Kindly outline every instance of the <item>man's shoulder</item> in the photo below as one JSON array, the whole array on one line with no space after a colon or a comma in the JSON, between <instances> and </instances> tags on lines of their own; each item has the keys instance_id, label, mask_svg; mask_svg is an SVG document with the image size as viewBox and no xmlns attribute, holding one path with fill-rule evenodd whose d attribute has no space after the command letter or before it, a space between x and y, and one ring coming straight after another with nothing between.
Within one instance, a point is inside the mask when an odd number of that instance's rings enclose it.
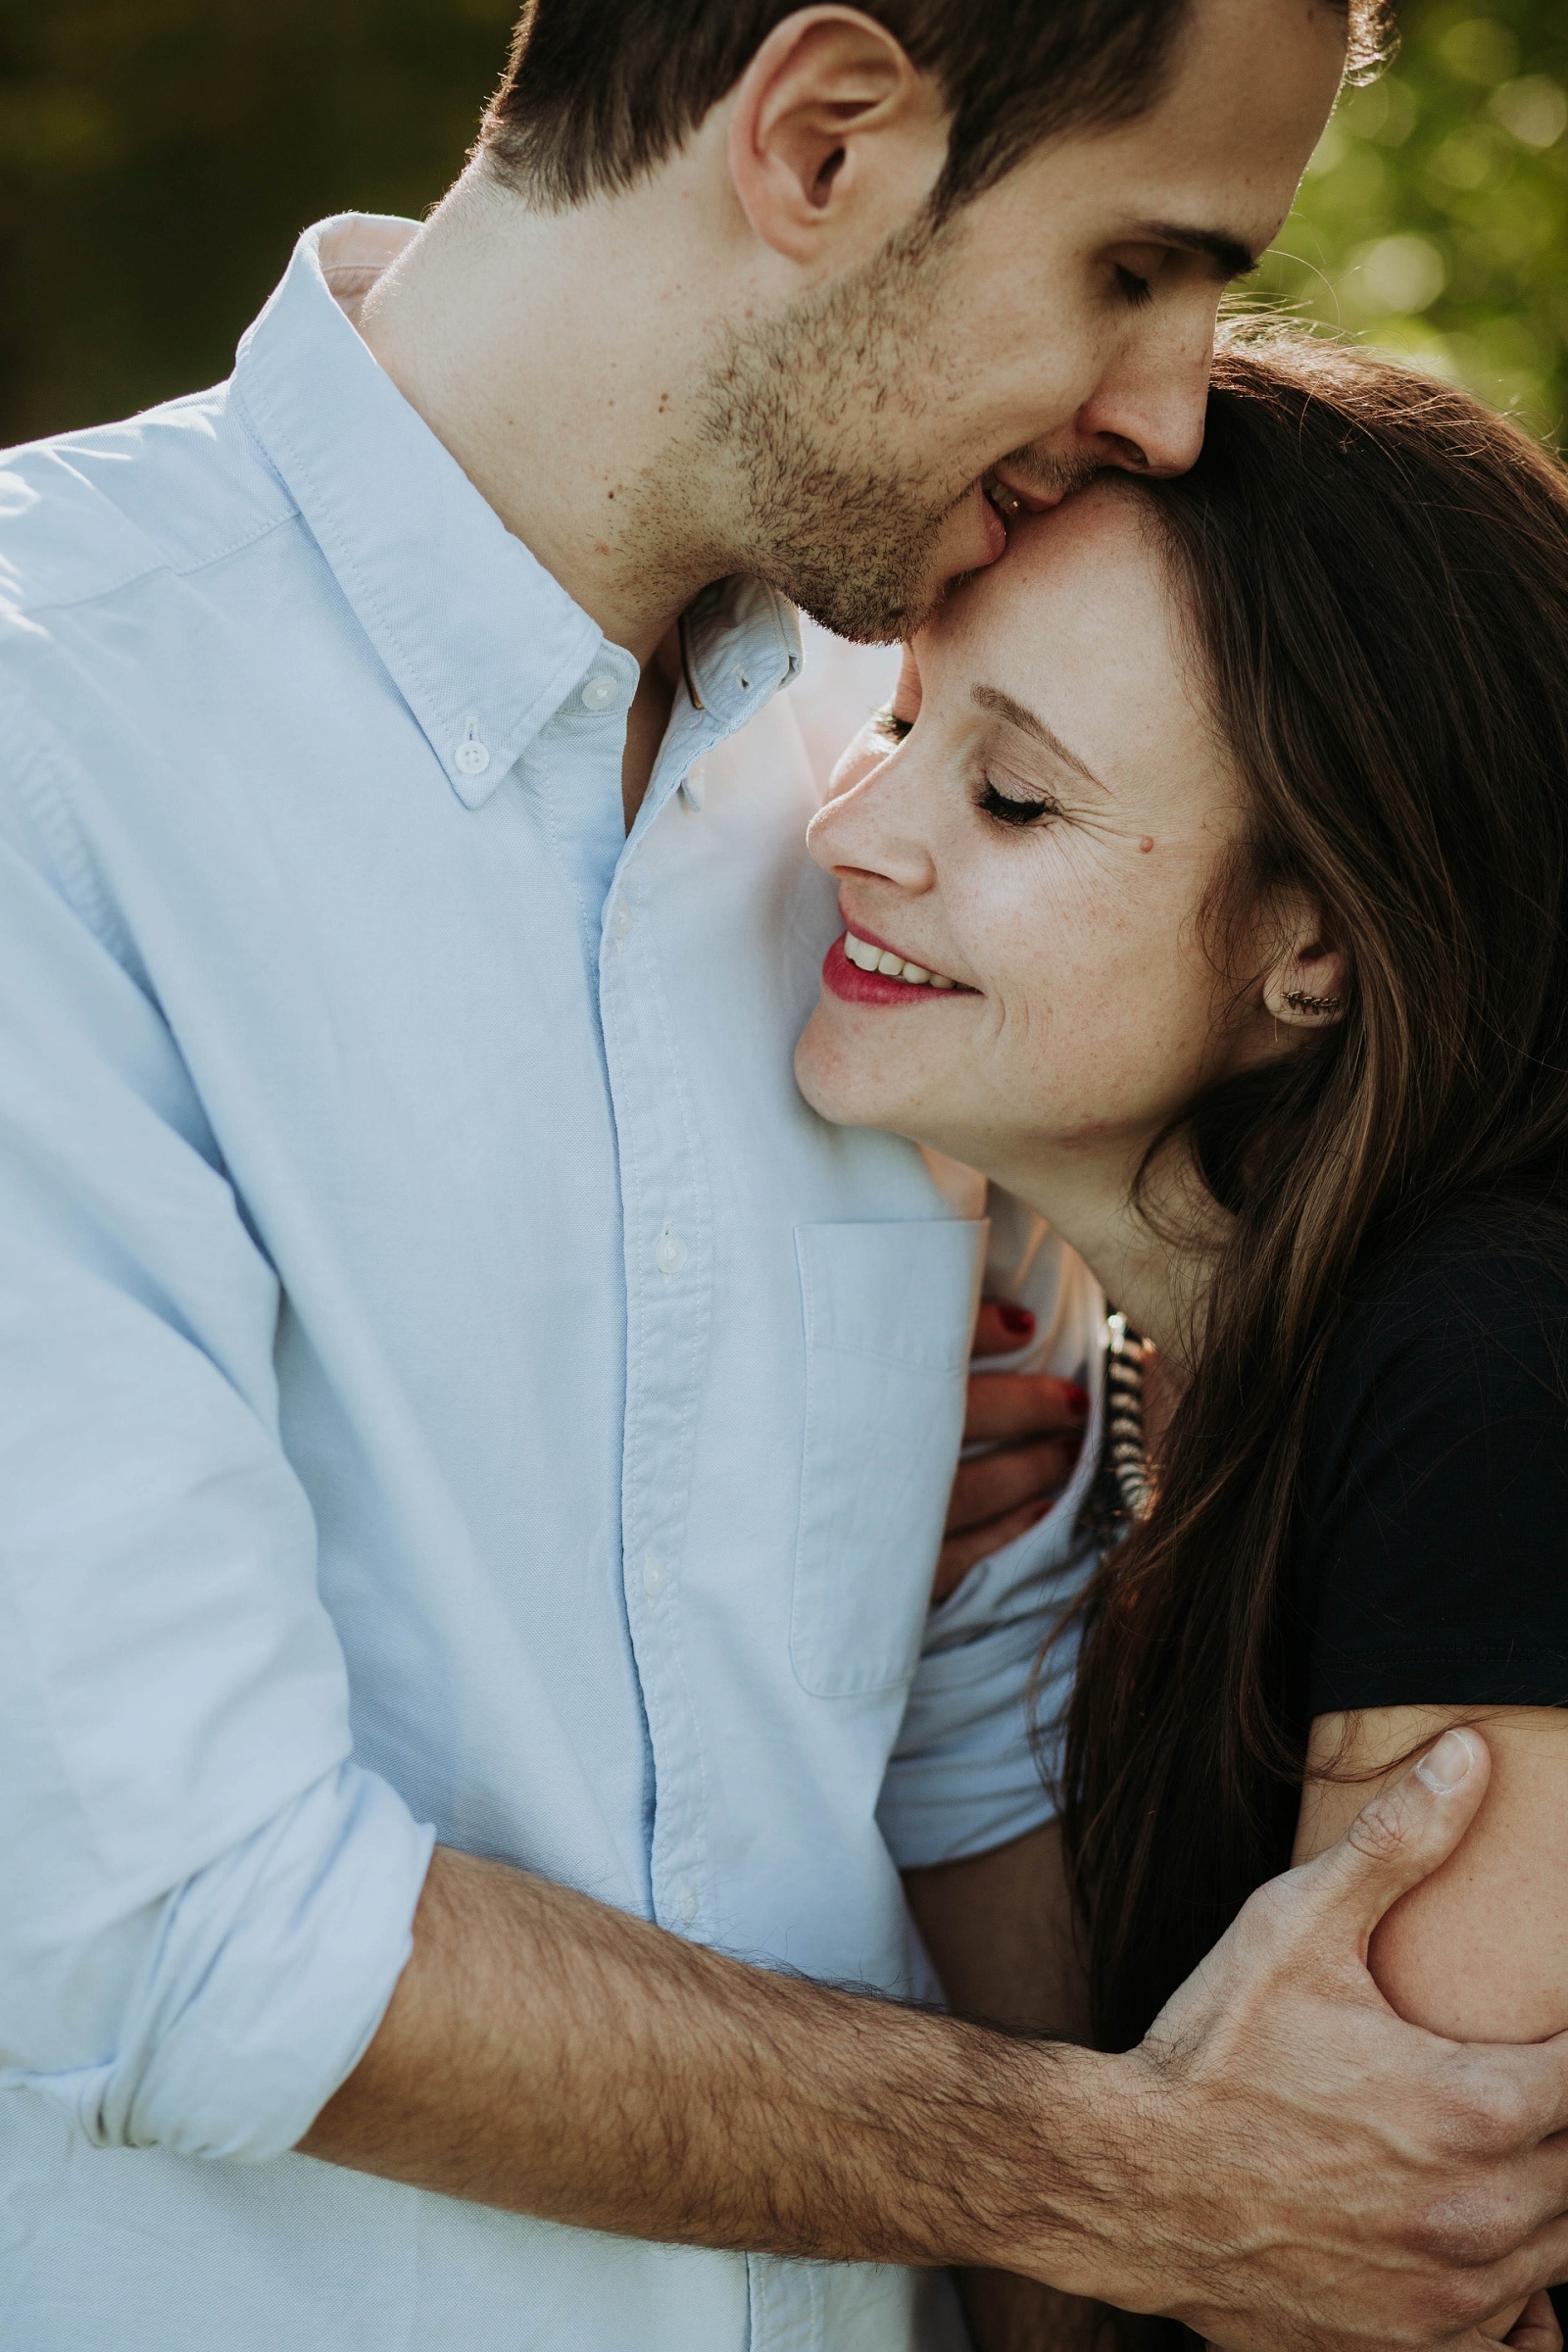
<instances>
[{"instance_id":1,"label":"man's shoulder","mask_svg":"<svg viewBox=\"0 0 1568 2352\"><path fill-rule=\"evenodd\" d=\"M0 615L24 625L42 615L89 607L157 574L189 575L263 537L296 513L289 494L246 429L224 384L150 410L123 421L59 434L0 454Z\"/></svg>"}]
</instances>

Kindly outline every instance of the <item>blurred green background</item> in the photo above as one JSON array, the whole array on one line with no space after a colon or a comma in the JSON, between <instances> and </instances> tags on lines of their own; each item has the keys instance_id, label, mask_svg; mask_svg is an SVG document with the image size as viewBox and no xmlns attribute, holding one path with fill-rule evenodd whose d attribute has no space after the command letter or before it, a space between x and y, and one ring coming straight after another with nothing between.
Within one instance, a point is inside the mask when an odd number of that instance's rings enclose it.
<instances>
[{"instance_id":1,"label":"blurred green background","mask_svg":"<svg viewBox=\"0 0 1568 2352\"><path fill-rule=\"evenodd\" d=\"M236 336L279 274L299 227L349 206L418 215L458 169L505 56L514 0L0 0L0 443L104 418L225 374ZM1568 0L1408 0L1394 73L1343 101L1261 283L1268 294L1451 374L1551 437L1568 422Z\"/></svg>"}]
</instances>

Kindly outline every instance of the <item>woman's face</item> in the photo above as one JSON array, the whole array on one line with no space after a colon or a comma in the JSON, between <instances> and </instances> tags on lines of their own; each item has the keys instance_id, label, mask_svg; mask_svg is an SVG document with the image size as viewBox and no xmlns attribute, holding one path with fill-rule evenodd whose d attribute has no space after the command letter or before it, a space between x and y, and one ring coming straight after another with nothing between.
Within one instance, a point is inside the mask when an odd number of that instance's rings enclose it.
<instances>
[{"instance_id":1,"label":"woman's face","mask_svg":"<svg viewBox=\"0 0 1568 2352\"><path fill-rule=\"evenodd\" d=\"M1251 1015L1237 1009L1201 935L1202 904L1244 817L1239 786L1208 715L1152 523L1136 493L1107 483L1015 526L1007 559L955 593L907 659L890 725L861 737L840 764L834 797L810 827L810 854L839 880L846 934L827 955L820 1000L797 1051L797 1074L808 1100L829 1119L906 1132L1030 1193L1030 1177L1072 1156L1128 1166L1201 1086L1252 1054ZM861 970L877 949L953 987Z\"/></svg>"}]
</instances>

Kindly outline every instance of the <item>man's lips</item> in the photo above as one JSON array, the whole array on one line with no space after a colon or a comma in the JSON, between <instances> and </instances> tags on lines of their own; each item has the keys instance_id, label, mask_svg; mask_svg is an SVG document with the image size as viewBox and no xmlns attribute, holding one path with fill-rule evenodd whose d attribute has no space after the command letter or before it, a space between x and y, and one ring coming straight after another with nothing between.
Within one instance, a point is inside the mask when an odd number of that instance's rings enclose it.
<instances>
[{"instance_id":1,"label":"man's lips","mask_svg":"<svg viewBox=\"0 0 1568 2352\"><path fill-rule=\"evenodd\" d=\"M1005 519L1010 519L1021 512L1035 514L1047 512L1062 503L1068 494L1066 486L1047 490L1022 482L1011 476L1002 466L992 467L986 478L987 496Z\"/></svg>"},{"instance_id":2,"label":"man's lips","mask_svg":"<svg viewBox=\"0 0 1568 2352\"><path fill-rule=\"evenodd\" d=\"M822 967L823 985L846 1002L868 1004L886 1004L970 995L976 993L909 957L858 925L839 937L829 949Z\"/></svg>"}]
</instances>

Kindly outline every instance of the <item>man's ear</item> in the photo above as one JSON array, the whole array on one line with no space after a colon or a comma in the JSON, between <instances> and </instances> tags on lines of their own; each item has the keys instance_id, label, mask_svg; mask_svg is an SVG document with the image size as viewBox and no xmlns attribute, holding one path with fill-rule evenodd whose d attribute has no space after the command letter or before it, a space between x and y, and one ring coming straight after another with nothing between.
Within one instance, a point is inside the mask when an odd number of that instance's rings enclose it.
<instances>
[{"instance_id":1,"label":"man's ear","mask_svg":"<svg viewBox=\"0 0 1568 2352\"><path fill-rule=\"evenodd\" d=\"M730 172L739 202L757 237L782 257L808 267L830 258L837 268L869 256L930 197L947 159L949 117L932 76L917 71L897 39L875 21L852 8L828 5L803 8L780 22L757 52L732 96L728 142Z\"/></svg>"},{"instance_id":2,"label":"man's ear","mask_svg":"<svg viewBox=\"0 0 1568 2352\"><path fill-rule=\"evenodd\" d=\"M1282 949L1264 978L1262 1004L1277 1024L1315 1028L1331 1025L1343 1017L1348 986L1348 964L1344 949L1334 943L1332 929L1321 908L1301 901L1284 909Z\"/></svg>"}]
</instances>

